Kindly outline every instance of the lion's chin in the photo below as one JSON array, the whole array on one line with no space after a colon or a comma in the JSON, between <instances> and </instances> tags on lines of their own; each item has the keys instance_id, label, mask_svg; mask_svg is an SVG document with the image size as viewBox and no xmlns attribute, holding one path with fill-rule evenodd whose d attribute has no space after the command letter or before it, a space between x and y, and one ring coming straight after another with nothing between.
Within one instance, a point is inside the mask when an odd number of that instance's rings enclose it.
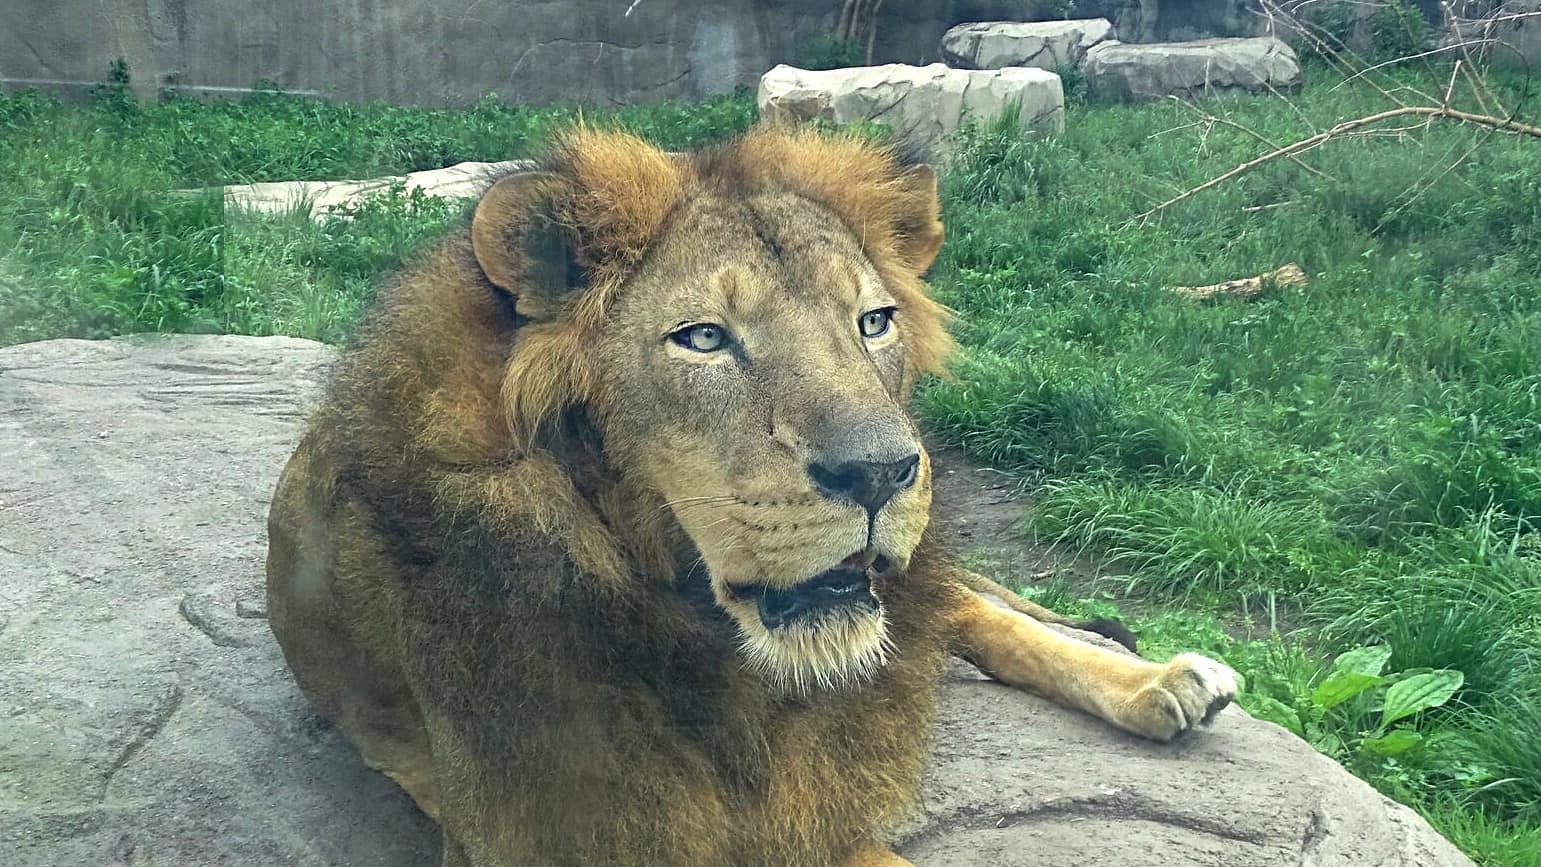
<instances>
[{"instance_id":1,"label":"lion's chin","mask_svg":"<svg viewBox=\"0 0 1541 867\"><path fill-rule=\"evenodd\" d=\"M825 612L819 617L770 629L758 622L740 623L741 651L752 668L774 687L785 692L805 695L817 690L836 690L859 685L871 679L886 665L893 648L885 615L881 607L853 606Z\"/></svg>"}]
</instances>

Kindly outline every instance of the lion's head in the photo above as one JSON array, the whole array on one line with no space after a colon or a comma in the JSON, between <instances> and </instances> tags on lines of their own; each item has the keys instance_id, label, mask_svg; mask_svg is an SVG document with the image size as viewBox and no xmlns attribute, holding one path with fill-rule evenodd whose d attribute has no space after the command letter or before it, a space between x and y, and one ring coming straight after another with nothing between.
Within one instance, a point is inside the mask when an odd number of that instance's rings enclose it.
<instances>
[{"instance_id":1,"label":"lion's head","mask_svg":"<svg viewBox=\"0 0 1541 867\"><path fill-rule=\"evenodd\" d=\"M905 167L890 151L859 140L763 128L728 146L685 156L668 155L629 135L580 130L564 138L545 171L505 176L480 201L471 228L476 259L491 282L516 296L522 324L501 391L517 444L528 449L562 408L580 404L599 431L611 463L673 515L707 568L714 600L736 623L746 659L776 681L801 687L850 681L882 666L887 638L883 604L885 576L902 573L928 522L930 463L905 406L918 375L938 370L950 347L941 306L929 298L921 278L943 242L935 177L927 166Z\"/></svg>"}]
</instances>

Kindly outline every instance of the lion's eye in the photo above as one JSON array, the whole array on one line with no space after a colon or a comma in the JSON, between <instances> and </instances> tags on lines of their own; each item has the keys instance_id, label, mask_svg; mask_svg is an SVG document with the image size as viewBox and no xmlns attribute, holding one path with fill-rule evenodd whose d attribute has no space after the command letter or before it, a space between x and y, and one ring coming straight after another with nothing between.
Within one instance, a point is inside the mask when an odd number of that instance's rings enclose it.
<instances>
[{"instance_id":1,"label":"lion's eye","mask_svg":"<svg viewBox=\"0 0 1541 867\"><path fill-rule=\"evenodd\" d=\"M727 341L726 331L722 326L710 323L703 323L684 327L670 334L670 339L682 347L696 352L707 353L716 351L724 347Z\"/></svg>"},{"instance_id":2,"label":"lion's eye","mask_svg":"<svg viewBox=\"0 0 1541 867\"><path fill-rule=\"evenodd\" d=\"M886 334L890 329L895 308L891 307L886 307L868 311L859 318L859 328L864 338L875 338Z\"/></svg>"}]
</instances>

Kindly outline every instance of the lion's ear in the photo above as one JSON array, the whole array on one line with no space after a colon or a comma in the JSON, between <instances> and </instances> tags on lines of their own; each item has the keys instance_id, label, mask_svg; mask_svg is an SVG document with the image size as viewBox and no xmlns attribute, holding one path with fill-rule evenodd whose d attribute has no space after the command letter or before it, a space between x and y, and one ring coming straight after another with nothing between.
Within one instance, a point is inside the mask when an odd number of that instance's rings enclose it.
<instances>
[{"instance_id":1,"label":"lion's ear","mask_svg":"<svg viewBox=\"0 0 1541 867\"><path fill-rule=\"evenodd\" d=\"M540 296L558 297L575 287L578 274L568 233L553 217L552 201L562 188L563 181L554 175L538 172L523 172L502 177L484 194L475 211L471 229L473 251L479 265L490 282L519 298L531 300Z\"/></svg>"},{"instance_id":2,"label":"lion's ear","mask_svg":"<svg viewBox=\"0 0 1541 867\"><path fill-rule=\"evenodd\" d=\"M936 174L930 166L922 164L911 167L895 180L900 199L894 223L895 249L905 265L917 274L925 272L938 256L944 237L944 227L940 220L940 203L938 195Z\"/></svg>"}]
</instances>

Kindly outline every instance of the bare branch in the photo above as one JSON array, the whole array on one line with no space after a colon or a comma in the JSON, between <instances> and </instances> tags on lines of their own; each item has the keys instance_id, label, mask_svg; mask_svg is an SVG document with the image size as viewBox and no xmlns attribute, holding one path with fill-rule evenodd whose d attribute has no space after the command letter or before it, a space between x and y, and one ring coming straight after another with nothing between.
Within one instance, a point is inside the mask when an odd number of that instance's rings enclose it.
<instances>
[{"instance_id":1,"label":"bare branch","mask_svg":"<svg viewBox=\"0 0 1541 867\"><path fill-rule=\"evenodd\" d=\"M1541 138L1541 128L1520 123L1512 119L1504 119L1452 109L1446 106L1405 106L1342 122L1325 131L1262 155L1165 201L1132 218L1131 223L1139 223L1172 206L1275 159L1293 155L1354 131L1394 118L1415 116L1430 119L1447 119L1478 126L1498 132Z\"/></svg>"},{"instance_id":2,"label":"bare branch","mask_svg":"<svg viewBox=\"0 0 1541 867\"><path fill-rule=\"evenodd\" d=\"M1448 109L1457 78L1462 68L1463 60L1458 59L1454 64L1444 97L1440 104Z\"/></svg>"},{"instance_id":3,"label":"bare branch","mask_svg":"<svg viewBox=\"0 0 1541 867\"><path fill-rule=\"evenodd\" d=\"M1329 89L1335 91L1352 82L1381 69L1414 60L1463 49L1471 45L1492 44L1498 41L1490 39L1468 40L1410 55L1399 57L1369 66L1354 73Z\"/></svg>"},{"instance_id":4,"label":"bare branch","mask_svg":"<svg viewBox=\"0 0 1541 867\"><path fill-rule=\"evenodd\" d=\"M1390 220L1404 212L1414 204L1437 183L1467 161L1499 131L1488 128L1462 155L1420 186L1416 184L1405 200L1384 214L1377 223L1374 231L1379 232ZM1427 171L1424 177L1428 176Z\"/></svg>"},{"instance_id":5,"label":"bare branch","mask_svg":"<svg viewBox=\"0 0 1541 867\"><path fill-rule=\"evenodd\" d=\"M1173 96L1169 98L1197 113L1205 123L1223 125L1237 130L1248 135L1266 146L1278 150L1280 146L1257 132L1235 121L1217 116L1204 111L1194 103ZM1287 157L1305 170L1319 177L1330 180L1334 180L1331 176L1306 163L1296 154L1291 154Z\"/></svg>"}]
</instances>

